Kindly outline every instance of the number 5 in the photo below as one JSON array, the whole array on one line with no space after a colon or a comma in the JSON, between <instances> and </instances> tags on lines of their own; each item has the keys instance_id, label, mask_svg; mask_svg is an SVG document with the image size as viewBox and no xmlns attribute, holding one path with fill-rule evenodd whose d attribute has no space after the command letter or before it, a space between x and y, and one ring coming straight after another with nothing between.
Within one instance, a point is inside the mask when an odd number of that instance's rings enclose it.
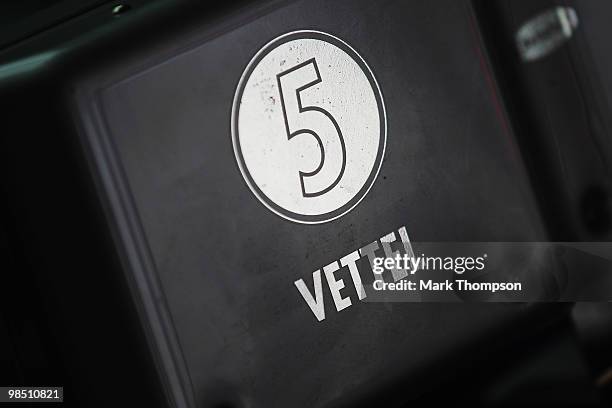
<instances>
[{"instance_id":1,"label":"number 5","mask_svg":"<svg viewBox=\"0 0 612 408\"><path fill-rule=\"evenodd\" d=\"M287 135L289 140L299 135L309 134L317 140L321 155L320 163L314 171L308 172L299 171L302 193L304 197L315 197L326 193L336 186L342 177L346 166L346 150L344 140L338 124L331 114L324 109L316 106L302 106L301 95L302 91L322 82L316 60L312 58L289 69L277 75L277 79Z\"/></svg>"}]
</instances>

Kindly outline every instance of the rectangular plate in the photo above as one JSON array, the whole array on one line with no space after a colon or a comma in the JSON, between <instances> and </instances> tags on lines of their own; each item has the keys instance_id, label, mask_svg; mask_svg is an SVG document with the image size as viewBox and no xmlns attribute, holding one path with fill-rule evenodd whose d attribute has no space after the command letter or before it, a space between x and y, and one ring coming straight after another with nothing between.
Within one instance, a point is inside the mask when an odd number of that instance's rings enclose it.
<instances>
[{"instance_id":1,"label":"rectangular plate","mask_svg":"<svg viewBox=\"0 0 612 408\"><path fill-rule=\"evenodd\" d=\"M344 280L352 305L338 313L324 280L325 321L318 322L293 283L301 277L311 289L313 272L405 225L412 241L545 241L542 227L520 157L502 109L468 2L450 0L431 2L313 1L293 2L239 13L217 24L203 19L201 26L156 49L145 48L129 61L104 65L80 80L74 95L85 140L124 262L169 390L175 402L204 404L228 401L246 406L319 406L352 399L403 378L406 385L423 373L422 369L460 352L467 343L496 332L490 329L507 325L532 311L529 305L479 304L359 303L347 267L335 274ZM235 89L246 65L260 48L283 33L303 29L318 30L335 35L354 47L371 67L385 98L388 131L386 151L379 176L364 199L350 213L325 224L307 225L286 220L267 209L249 189L238 168L232 147L231 114ZM361 259L359 264L364 280L369 272Z\"/></svg>"}]
</instances>

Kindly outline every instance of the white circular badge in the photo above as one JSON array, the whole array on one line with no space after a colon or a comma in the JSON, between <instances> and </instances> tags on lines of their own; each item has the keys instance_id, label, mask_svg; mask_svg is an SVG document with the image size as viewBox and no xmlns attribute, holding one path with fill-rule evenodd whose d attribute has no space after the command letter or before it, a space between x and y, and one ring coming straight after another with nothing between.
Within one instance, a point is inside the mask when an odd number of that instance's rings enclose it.
<instances>
[{"instance_id":1,"label":"white circular badge","mask_svg":"<svg viewBox=\"0 0 612 408\"><path fill-rule=\"evenodd\" d=\"M245 69L237 88L232 109L232 137L234 150L240 170L251 190L264 205L277 214L292 221L311 224L329 221L344 215L361 201L374 183L381 166L386 144L386 114L381 92L372 72L363 59L352 47L338 38L322 32L305 30L284 34L265 45L253 58Z\"/></svg>"}]
</instances>

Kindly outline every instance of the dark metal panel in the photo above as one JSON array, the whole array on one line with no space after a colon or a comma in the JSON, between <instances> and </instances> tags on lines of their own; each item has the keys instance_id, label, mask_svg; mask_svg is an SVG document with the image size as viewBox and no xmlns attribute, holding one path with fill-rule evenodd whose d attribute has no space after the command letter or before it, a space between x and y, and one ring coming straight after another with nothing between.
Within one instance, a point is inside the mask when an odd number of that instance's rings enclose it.
<instances>
[{"instance_id":1,"label":"dark metal panel","mask_svg":"<svg viewBox=\"0 0 612 408\"><path fill-rule=\"evenodd\" d=\"M187 41L189 50L179 41L164 49L165 59L151 64L155 50L142 50L143 58L125 66L117 63L107 75L101 67L93 78L81 81L80 108L99 119L85 124L88 140L113 146L96 164L104 174L108 169L103 160L116 160L116 174L125 190L117 196L134 219L137 229L122 238L146 243L145 253L164 300L158 306L169 313L168 328L177 341L198 403L227 394L254 406L325 405L356 392L366 385L373 392L391 378L417 379L421 368L459 351L464 344L529 312L525 305L471 305L399 304L391 306L361 303L334 314L328 297L328 319L318 324L292 284L298 278L311 279L311 272L405 224L413 240L529 241L546 238L510 129L505 125L503 109L467 3L452 1L434 3L321 1L291 3L232 30L210 28L198 35L202 42ZM230 133L230 114L235 87L245 66L260 46L284 32L305 28L331 32L356 47L374 71L386 101L389 121L388 149L380 175L371 192L357 208L340 219L321 225L300 225L282 219L263 207L246 187L233 157ZM106 179L109 194L116 195L117 180Z\"/></svg>"}]
</instances>

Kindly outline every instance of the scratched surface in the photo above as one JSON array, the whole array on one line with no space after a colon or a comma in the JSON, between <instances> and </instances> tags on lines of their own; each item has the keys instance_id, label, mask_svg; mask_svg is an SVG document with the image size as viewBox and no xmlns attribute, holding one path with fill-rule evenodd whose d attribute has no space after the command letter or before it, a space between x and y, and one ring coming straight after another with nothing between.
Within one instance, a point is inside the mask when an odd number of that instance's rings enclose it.
<instances>
[{"instance_id":1,"label":"scratched surface","mask_svg":"<svg viewBox=\"0 0 612 408\"><path fill-rule=\"evenodd\" d=\"M319 324L292 283L300 277L312 283L312 272L404 225L413 241L532 241L546 240L513 138L503 123L503 114L465 3L461 1L335 1L295 2L256 19L103 90L100 101L108 132L116 147L160 279L198 403L209 403L226 398L250 406L321 406L381 388L385 380L417 378L425 367L518 316L528 316L531 309L524 305L375 304L358 302L347 270L337 274L345 280L353 306L336 313L328 288L324 287L327 318ZM388 118L387 150L378 179L365 199L349 214L323 225L302 225L285 220L268 210L255 198L243 180L235 160L230 135L230 115L235 88L245 66L261 46L282 33L299 29L316 29L339 36L357 49L375 73L384 97Z\"/></svg>"}]
</instances>

